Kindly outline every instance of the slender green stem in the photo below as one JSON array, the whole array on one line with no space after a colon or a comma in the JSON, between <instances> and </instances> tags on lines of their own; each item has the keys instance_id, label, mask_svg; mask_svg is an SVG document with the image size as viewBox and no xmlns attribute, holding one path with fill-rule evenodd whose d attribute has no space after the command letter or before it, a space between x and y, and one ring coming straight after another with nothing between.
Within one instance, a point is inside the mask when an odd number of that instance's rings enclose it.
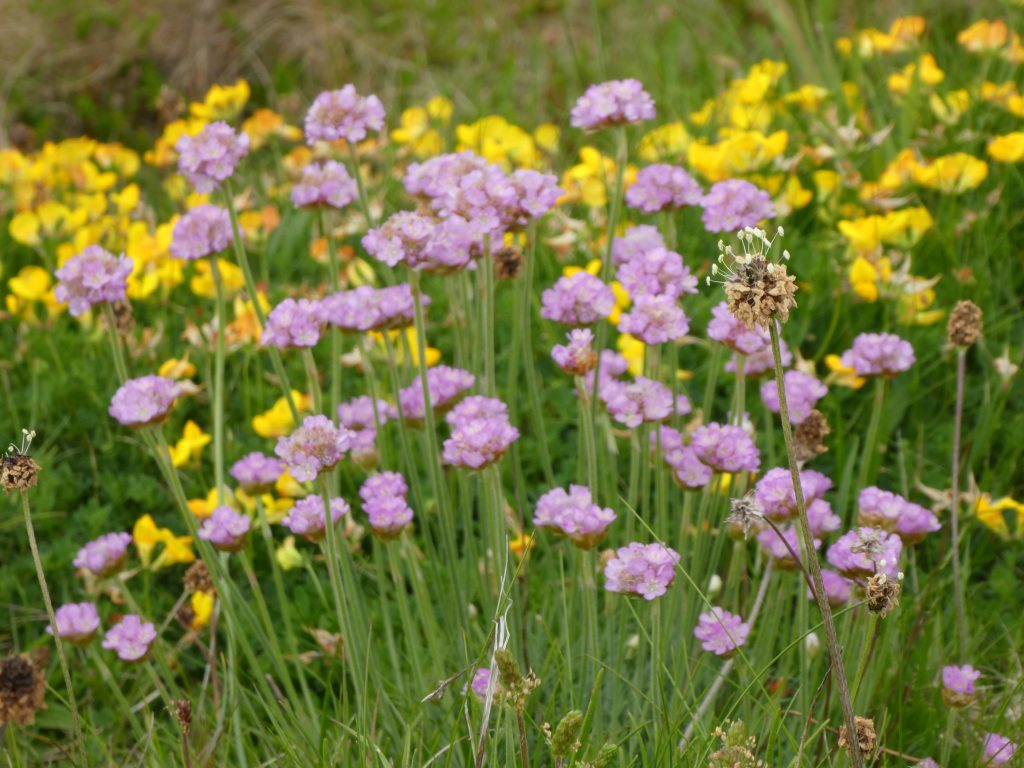
<instances>
[{"instance_id":1,"label":"slender green stem","mask_svg":"<svg viewBox=\"0 0 1024 768\"><path fill-rule=\"evenodd\" d=\"M329 368L330 384L330 398L329 402L331 419L336 418L337 408L341 400L342 370L341 364L342 344L342 337L340 329L332 325L330 330L331 338L331 359ZM333 232L327 224L324 212L322 208L319 213L319 224L321 235L326 239L329 258L329 280L332 292L337 292L341 291L340 276L340 264L336 240Z\"/></svg>"},{"instance_id":2,"label":"slender green stem","mask_svg":"<svg viewBox=\"0 0 1024 768\"><path fill-rule=\"evenodd\" d=\"M302 350L302 355L305 368L308 386L312 395L314 411L319 414L323 412L323 399L317 366L311 348L307 347Z\"/></svg>"},{"instance_id":3,"label":"slender green stem","mask_svg":"<svg viewBox=\"0 0 1024 768\"><path fill-rule=\"evenodd\" d=\"M789 417L781 358L778 323L773 318L769 326L779 404L779 412L794 491L805 560L810 570L816 600L823 619L823 626L832 666L832 671L842 706L844 721L849 738L852 762L855 768L864 768L864 763L856 737L856 722L849 689L843 665L842 651L837 639L834 620L822 579L820 565L808 519Z\"/></svg>"},{"instance_id":4,"label":"slender green stem","mask_svg":"<svg viewBox=\"0 0 1024 768\"><path fill-rule=\"evenodd\" d=\"M966 618L964 587L961 571L959 527L959 512L960 504L959 493L960 455L965 382L965 366L966 348L957 347L957 369L953 443L951 463L951 504L950 513L952 558L954 589L954 607L958 632L958 647L959 659L962 663L966 657L969 641L968 626Z\"/></svg>"},{"instance_id":5,"label":"slender green stem","mask_svg":"<svg viewBox=\"0 0 1024 768\"><path fill-rule=\"evenodd\" d=\"M482 289L480 305L481 319L481 342L483 346L483 390L487 396L492 397L496 396L495 363L494 316L495 308L495 290L494 267L491 252L491 244L489 235L484 237L484 251L480 266L482 275Z\"/></svg>"},{"instance_id":6,"label":"slender green stem","mask_svg":"<svg viewBox=\"0 0 1024 768\"><path fill-rule=\"evenodd\" d=\"M128 369L121 340L118 331L116 318L112 306L109 302L103 302L102 306L105 319L115 367L120 383L124 383L129 377Z\"/></svg>"},{"instance_id":7,"label":"slender green stem","mask_svg":"<svg viewBox=\"0 0 1024 768\"><path fill-rule=\"evenodd\" d=\"M579 407L580 422L584 446L584 457L586 469L585 476L587 485L591 490L592 494L596 493L598 482L598 449L594 426L593 415L589 402L589 394L583 377L577 376L575 380Z\"/></svg>"},{"instance_id":8,"label":"slender green stem","mask_svg":"<svg viewBox=\"0 0 1024 768\"><path fill-rule=\"evenodd\" d=\"M215 287L216 299L214 383L212 396L214 433L213 440L215 475L215 485L218 505L225 504L225 447L224 424L225 382L225 344L224 331L226 319L226 305L224 288L216 254L210 258L211 271Z\"/></svg>"},{"instance_id":9,"label":"slender green stem","mask_svg":"<svg viewBox=\"0 0 1024 768\"><path fill-rule=\"evenodd\" d=\"M351 142L347 142L348 150L349 160L353 176L356 182L357 186L361 210L366 220L368 227L374 227L374 222L370 210L368 197L364 180L355 145Z\"/></svg>"},{"instance_id":10,"label":"slender green stem","mask_svg":"<svg viewBox=\"0 0 1024 768\"><path fill-rule=\"evenodd\" d=\"M876 377L874 399L858 477L858 490L862 490L867 484L872 475L877 461L878 441L886 383L886 379L880 376Z\"/></svg>"}]
</instances>

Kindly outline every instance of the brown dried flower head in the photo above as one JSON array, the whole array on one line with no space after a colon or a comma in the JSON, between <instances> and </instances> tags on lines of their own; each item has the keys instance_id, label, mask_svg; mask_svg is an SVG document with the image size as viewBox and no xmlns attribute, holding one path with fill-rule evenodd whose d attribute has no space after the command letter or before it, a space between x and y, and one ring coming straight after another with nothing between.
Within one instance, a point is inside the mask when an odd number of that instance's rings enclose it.
<instances>
[{"instance_id":1,"label":"brown dried flower head","mask_svg":"<svg viewBox=\"0 0 1024 768\"><path fill-rule=\"evenodd\" d=\"M208 569L204 562L197 560L186 571L183 577L183 586L188 593L203 592L214 592L214 585Z\"/></svg>"},{"instance_id":2,"label":"brown dried flower head","mask_svg":"<svg viewBox=\"0 0 1024 768\"><path fill-rule=\"evenodd\" d=\"M135 326L131 302L127 300L120 300L122 301L111 302L111 306L118 334L125 337L133 331Z\"/></svg>"},{"instance_id":3,"label":"brown dried flower head","mask_svg":"<svg viewBox=\"0 0 1024 768\"><path fill-rule=\"evenodd\" d=\"M35 720L36 712L45 708L45 671L48 660L48 651L44 648L39 648L31 657L27 654L14 655L0 661L0 724L12 723L22 726L31 725Z\"/></svg>"},{"instance_id":4,"label":"brown dried flower head","mask_svg":"<svg viewBox=\"0 0 1024 768\"><path fill-rule=\"evenodd\" d=\"M20 446L11 444L6 452L0 458L0 484L5 492L16 490L25 490L36 485L41 467L31 458L27 454L36 432L23 429L22 442Z\"/></svg>"},{"instance_id":5,"label":"brown dried flower head","mask_svg":"<svg viewBox=\"0 0 1024 768\"><path fill-rule=\"evenodd\" d=\"M504 245L493 252L493 260L496 276L500 279L509 280L515 279L521 271L523 264L523 257L521 249L517 246L513 245Z\"/></svg>"},{"instance_id":6,"label":"brown dried flower head","mask_svg":"<svg viewBox=\"0 0 1024 768\"><path fill-rule=\"evenodd\" d=\"M957 303L949 318L947 326L947 337L950 345L965 348L974 344L981 335L983 327L983 314L981 309L968 299Z\"/></svg>"},{"instance_id":7,"label":"brown dried flower head","mask_svg":"<svg viewBox=\"0 0 1024 768\"><path fill-rule=\"evenodd\" d=\"M190 735L192 719L192 706L190 701L186 699L182 699L173 702L171 706L171 711L174 718L180 727L182 734L186 737Z\"/></svg>"},{"instance_id":8,"label":"brown dried flower head","mask_svg":"<svg viewBox=\"0 0 1024 768\"><path fill-rule=\"evenodd\" d=\"M867 755L873 752L877 744L877 737L872 719L855 716L855 723L857 743L861 753ZM838 745L849 753L852 753L851 744L847 735L846 725L840 726Z\"/></svg>"},{"instance_id":9,"label":"brown dried flower head","mask_svg":"<svg viewBox=\"0 0 1024 768\"><path fill-rule=\"evenodd\" d=\"M747 540L751 531L758 531L764 527L764 515L763 510L752 492L748 492L744 496L730 499L730 512L726 518L725 523L729 536L736 540Z\"/></svg>"},{"instance_id":10,"label":"brown dried flower head","mask_svg":"<svg viewBox=\"0 0 1024 768\"><path fill-rule=\"evenodd\" d=\"M877 573L868 579L865 590L869 610L881 617L885 617L890 611L899 606L899 596L901 592L901 582L897 579L889 579L885 573Z\"/></svg>"},{"instance_id":11,"label":"brown dried flower head","mask_svg":"<svg viewBox=\"0 0 1024 768\"><path fill-rule=\"evenodd\" d=\"M821 412L815 409L801 422L796 426L794 431L796 459L800 462L806 462L829 449L824 444L824 440L831 432L827 419Z\"/></svg>"},{"instance_id":12,"label":"brown dried flower head","mask_svg":"<svg viewBox=\"0 0 1024 768\"><path fill-rule=\"evenodd\" d=\"M763 229L748 227L737 233L744 253L737 255L731 246L719 241L719 261L712 266L712 275L707 278L708 285L714 281L723 282L729 311L749 329L759 326L767 328L773 321L786 322L791 309L796 306L795 295L797 288L794 277L788 274L786 265L771 258L774 242L785 234L781 226L770 240ZM783 249L782 260L788 262L789 252Z\"/></svg>"}]
</instances>

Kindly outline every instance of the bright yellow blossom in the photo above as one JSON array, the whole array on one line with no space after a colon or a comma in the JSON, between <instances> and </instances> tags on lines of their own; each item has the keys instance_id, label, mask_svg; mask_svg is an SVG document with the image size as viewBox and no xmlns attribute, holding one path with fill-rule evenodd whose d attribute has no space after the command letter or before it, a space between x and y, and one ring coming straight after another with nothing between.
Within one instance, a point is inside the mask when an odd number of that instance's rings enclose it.
<instances>
[{"instance_id":1,"label":"bright yellow blossom","mask_svg":"<svg viewBox=\"0 0 1024 768\"><path fill-rule=\"evenodd\" d=\"M195 375L197 367L186 359L182 360L175 358L170 358L161 364L158 370L158 375L167 378L176 379L188 379Z\"/></svg>"},{"instance_id":2,"label":"bright yellow blossom","mask_svg":"<svg viewBox=\"0 0 1024 768\"><path fill-rule=\"evenodd\" d=\"M262 504L264 514L269 522L273 524L279 523L294 505L294 500L290 498L275 498L271 493L258 494L258 500ZM248 494L241 490L236 490L234 494L236 501L251 515L256 517L257 509L257 497Z\"/></svg>"},{"instance_id":3,"label":"bright yellow blossom","mask_svg":"<svg viewBox=\"0 0 1024 768\"><path fill-rule=\"evenodd\" d=\"M237 506L234 493L228 488L224 488L222 494L219 495L216 488L211 488L205 498L196 498L187 500L188 507L194 516L200 519L204 519L210 516L215 509L222 504L233 507Z\"/></svg>"},{"instance_id":4,"label":"bright yellow blossom","mask_svg":"<svg viewBox=\"0 0 1024 768\"><path fill-rule=\"evenodd\" d=\"M964 152L958 152L937 158L929 163L918 165L913 172L914 181L919 184L948 194L959 194L977 187L988 177L988 166L986 162Z\"/></svg>"},{"instance_id":5,"label":"bright yellow blossom","mask_svg":"<svg viewBox=\"0 0 1024 768\"><path fill-rule=\"evenodd\" d=\"M64 305L56 300L52 278L49 272L42 267L29 265L22 268L17 275L8 280L8 286L11 292L5 297L6 309L12 314L27 320L36 320L35 308L37 303L42 305L48 315L53 315L63 311Z\"/></svg>"},{"instance_id":6,"label":"bright yellow blossom","mask_svg":"<svg viewBox=\"0 0 1024 768\"><path fill-rule=\"evenodd\" d=\"M682 121L674 121L653 129L641 138L638 148L638 154L641 159L649 163L675 160L684 156L692 140L690 135Z\"/></svg>"},{"instance_id":7,"label":"bright yellow blossom","mask_svg":"<svg viewBox=\"0 0 1024 768\"><path fill-rule=\"evenodd\" d=\"M916 84L919 89L923 86L933 86L942 82L945 77L944 72L939 68L933 55L925 52L919 59L917 63L913 62L905 66L900 72L890 75L887 82L890 91L899 95L908 95Z\"/></svg>"},{"instance_id":8,"label":"bright yellow blossom","mask_svg":"<svg viewBox=\"0 0 1024 768\"><path fill-rule=\"evenodd\" d=\"M182 436L169 450L174 467L182 467L201 457L203 447L211 442L212 437L203 431L201 427L194 421L188 420L184 426Z\"/></svg>"},{"instance_id":9,"label":"bright yellow blossom","mask_svg":"<svg viewBox=\"0 0 1024 768\"><path fill-rule=\"evenodd\" d=\"M250 98L250 86L244 79L240 79L231 85L224 85L216 84L212 85L201 103L191 103L190 112L193 117L212 122L220 120L229 121L238 116Z\"/></svg>"},{"instance_id":10,"label":"bright yellow blossom","mask_svg":"<svg viewBox=\"0 0 1024 768\"><path fill-rule=\"evenodd\" d=\"M1024 533L1024 505L1008 496L993 501L989 494L983 494L978 497L975 507L975 514L978 520L1004 539L1009 539L1011 534L1008 523L1008 519L1014 522L1014 536L1019 539Z\"/></svg>"},{"instance_id":11,"label":"bright yellow blossom","mask_svg":"<svg viewBox=\"0 0 1024 768\"><path fill-rule=\"evenodd\" d=\"M559 199L558 204L571 203L581 203L589 207L600 208L606 206L608 201L608 187L613 184L616 177L616 166L614 160L603 155L594 147L586 146L581 149L579 155L581 162L565 171L562 177L561 186L567 192ZM624 187L630 186L635 179L637 171L636 167L628 164L624 170Z\"/></svg>"},{"instance_id":12,"label":"bright yellow blossom","mask_svg":"<svg viewBox=\"0 0 1024 768\"><path fill-rule=\"evenodd\" d=\"M143 566L154 570L180 563L191 563L196 559L191 547L192 541L191 536L176 536L170 529L158 527L152 517L148 514L139 518L134 525L132 536ZM156 559L152 561L152 554L159 543L164 546Z\"/></svg>"},{"instance_id":13,"label":"bright yellow blossom","mask_svg":"<svg viewBox=\"0 0 1024 768\"><path fill-rule=\"evenodd\" d=\"M982 18L961 31L957 36L957 42L967 50L976 53L998 50L1006 46L1010 38L1010 30L1006 23L1001 20L991 21Z\"/></svg>"},{"instance_id":14,"label":"bright yellow blossom","mask_svg":"<svg viewBox=\"0 0 1024 768\"><path fill-rule=\"evenodd\" d=\"M644 372L644 362L646 345L640 340L629 334L619 334L616 343L617 348L622 355L627 360L629 373L634 376L641 376Z\"/></svg>"},{"instance_id":15,"label":"bright yellow blossom","mask_svg":"<svg viewBox=\"0 0 1024 768\"><path fill-rule=\"evenodd\" d=\"M826 379L826 383L857 389L863 387L866 382L866 379L857 375L855 370L842 364L841 360L839 355L830 354L825 357L826 364L830 371L830 373Z\"/></svg>"},{"instance_id":16,"label":"bright yellow blossom","mask_svg":"<svg viewBox=\"0 0 1024 768\"><path fill-rule=\"evenodd\" d=\"M308 489L293 477L289 470L285 469L275 482L275 492L280 496L291 498L300 498L305 496L309 493Z\"/></svg>"},{"instance_id":17,"label":"bright yellow blossom","mask_svg":"<svg viewBox=\"0 0 1024 768\"><path fill-rule=\"evenodd\" d=\"M876 302L879 296L879 283L888 283L891 278L891 261L885 257L880 258L877 262L873 262L859 254L852 263L849 269L848 276L851 286L857 295L869 302Z\"/></svg>"},{"instance_id":18,"label":"bright yellow blossom","mask_svg":"<svg viewBox=\"0 0 1024 768\"><path fill-rule=\"evenodd\" d=\"M995 136L990 140L987 149L987 153L993 160L1003 163L1016 163L1024 159L1024 132L1018 131L1003 135Z\"/></svg>"},{"instance_id":19,"label":"bright yellow blossom","mask_svg":"<svg viewBox=\"0 0 1024 768\"><path fill-rule=\"evenodd\" d=\"M302 566L304 561L302 556L295 544L296 541L294 536L288 536L281 545L275 550L275 558L280 568L286 572Z\"/></svg>"},{"instance_id":20,"label":"bright yellow blossom","mask_svg":"<svg viewBox=\"0 0 1024 768\"><path fill-rule=\"evenodd\" d=\"M190 599L190 605L192 616L190 628L194 630L199 630L208 625L212 616L215 600L214 593L199 590L193 593Z\"/></svg>"},{"instance_id":21,"label":"bright yellow blossom","mask_svg":"<svg viewBox=\"0 0 1024 768\"><path fill-rule=\"evenodd\" d=\"M213 276L211 263L206 259L195 261L195 273L190 282L190 288L195 295L203 298L212 299L216 298L216 287ZM226 296L230 298L242 290L245 284L243 272L238 266L231 262L221 258L217 258L218 267Z\"/></svg>"},{"instance_id":22,"label":"bright yellow blossom","mask_svg":"<svg viewBox=\"0 0 1024 768\"><path fill-rule=\"evenodd\" d=\"M723 140L714 144L698 141L692 142L689 146L687 154L689 165L711 182L716 182L739 175L748 174L763 168L785 151L788 143L788 133L782 130L766 135L756 131L729 130L722 130Z\"/></svg>"},{"instance_id":23,"label":"bright yellow blossom","mask_svg":"<svg viewBox=\"0 0 1024 768\"><path fill-rule=\"evenodd\" d=\"M249 136L251 148L255 150L265 146L269 139L275 136L290 141L300 141L302 137L302 132L299 128L289 125L281 115L271 109L261 108L254 111L252 115L243 122L241 130Z\"/></svg>"},{"instance_id":24,"label":"bright yellow blossom","mask_svg":"<svg viewBox=\"0 0 1024 768\"><path fill-rule=\"evenodd\" d=\"M400 145L408 147L417 158L424 158L440 154L444 148L444 140L441 134L433 125L427 108L420 106L414 106L403 111L400 117L400 127L393 129L390 134L391 140Z\"/></svg>"},{"instance_id":25,"label":"bright yellow blossom","mask_svg":"<svg viewBox=\"0 0 1024 768\"><path fill-rule=\"evenodd\" d=\"M929 98L929 105L936 117L944 123L950 125L957 123L970 106L971 100L969 91L965 89L958 89L941 96L937 93L932 93Z\"/></svg>"},{"instance_id":26,"label":"bright yellow blossom","mask_svg":"<svg viewBox=\"0 0 1024 768\"><path fill-rule=\"evenodd\" d=\"M402 331L396 330L390 330L386 332L394 350L397 362L404 362L405 350L408 348L410 363L415 368L419 363L419 348L415 328L408 327ZM428 345L425 351L425 359L427 367L432 367L441 361L441 351ZM384 334L379 332L371 332L371 336L381 349L385 351ZM405 343L400 342L403 334L405 338Z\"/></svg>"},{"instance_id":27,"label":"bright yellow blossom","mask_svg":"<svg viewBox=\"0 0 1024 768\"><path fill-rule=\"evenodd\" d=\"M558 126L552 123L543 123L535 128L533 132L533 138L536 145L543 151L550 155L554 155L558 153L559 146L560 130Z\"/></svg>"},{"instance_id":28,"label":"bright yellow blossom","mask_svg":"<svg viewBox=\"0 0 1024 768\"><path fill-rule=\"evenodd\" d=\"M499 164L507 170L514 168L533 168L537 163L539 158L536 145L531 134L500 116L490 115L467 125L456 126L457 151L473 150L489 161Z\"/></svg>"},{"instance_id":29,"label":"bright yellow blossom","mask_svg":"<svg viewBox=\"0 0 1024 768\"><path fill-rule=\"evenodd\" d=\"M276 438L290 434L296 426L286 399L283 397L278 399L270 409L265 412L254 417L252 421L253 430L261 437L268 438ZM300 413L307 410L310 406L310 397L292 389L292 399Z\"/></svg>"}]
</instances>

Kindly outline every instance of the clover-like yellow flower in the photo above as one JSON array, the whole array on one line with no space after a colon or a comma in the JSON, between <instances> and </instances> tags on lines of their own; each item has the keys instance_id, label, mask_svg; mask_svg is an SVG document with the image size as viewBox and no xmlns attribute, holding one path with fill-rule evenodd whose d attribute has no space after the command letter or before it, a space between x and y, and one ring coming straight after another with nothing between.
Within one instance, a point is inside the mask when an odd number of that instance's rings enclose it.
<instances>
[{"instance_id":1,"label":"clover-like yellow flower","mask_svg":"<svg viewBox=\"0 0 1024 768\"><path fill-rule=\"evenodd\" d=\"M284 541L275 551L275 559L280 568L286 572L302 566L304 562L303 556L296 547L296 541L294 536L287 536Z\"/></svg>"},{"instance_id":2,"label":"clover-like yellow flower","mask_svg":"<svg viewBox=\"0 0 1024 768\"><path fill-rule=\"evenodd\" d=\"M1016 163L1024 159L1024 132L1018 131L1003 135L995 136L990 140L987 149L987 153L993 160L1003 163Z\"/></svg>"},{"instance_id":3,"label":"clover-like yellow flower","mask_svg":"<svg viewBox=\"0 0 1024 768\"><path fill-rule=\"evenodd\" d=\"M999 20L992 21L985 19L980 19L959 32L957 36L957 42L967 50L976 53L994 51L1005 47L1010 39L1010 30L1005 21Z\"/></svg>"},{"instance_id":4,"label":"clover-like yellow flower","mask_svg":"<svg viewBox=\"0 0 1024 768\"><path fill-rule=\"evenodd\" d=\"M229 121L238 116L248 101L251 93L249 84L243 79L238 79L234 84L228 85L215 84L211 86L201 103L195 102L191 104L189 109L192 116L207 121Z\"/></svg>"},{"instance_id":5,"label":"clover-like yellow flower","mask_svg":"<svg viewBox=\"0 0 1024 768\"><path fill-rule=\"evenodd\" d=\"M974 513L977 519L1002 538L1009 540L1011 536L1008 520L1014 522L1014 538L1024 537L1024 505L1008 496L993 501L989 494L981 494L976 501Z\"/></svg>"},{"instance_id":6,"label":"clover-like yellow flower","mask_svg":"<svg viewBox=\"0 0 1024 768\"><path fill-rule=\"evenodd\" d=\"M642 137L638 147L638 156L646 162L672 161L684 156L692 140L691 136L682 121L674 121L655 128Z\"/></svg>"},{"instance_id":7,"label":"clover-like yellow flower","mask_svg":"<svg viewBox=\"0 0 1024 768\"><path fill-rule=\"evenodd\" d=\"M252 421L253 430L261 437L272 438L284 436L291 433L296 426L286 399L283 397L278 399L270 409L254 417ZM310 405L310 397L292 389L292 399L300 413L309 409Z\"/></svg>"},{"instance_id":8,"label":"clover-like yellow flower","mask_svg":"<svg viewBox=\"0 0 1024 768\"><path fill-rule=\"evenodd\" d=\"M189 536L176 536L170 529L158 527L153 518L148 514L139 518L134 525L132 534L134 543L144 566L153 570L158 570L172 565L191 563L196 559L191 547L193 539ZM153 561L152 556L156 546L163 545L159 555Z\"/></svg>"},{"instance_id":9,"label":"clover-like yellow flower","mask_svg":"<svg viewBox=\"0 0 1024 768\"><path fill-rule=\"evenodd\" d=\"M215 604L215 597L213 593L200 590L193 593L190 599L190 606L192 614L192 618L190 628L194 630L199 630L208 625L212 617L213 611Z\"/></svg>"},{"instance_id":10,"label":"clover-like yellow flower","mask_svg":"<svg viewBox=\"0 0 1024 768\"><path fill-rule=\"evenodd\" d=\"M489 161L499 164L507 170L514 168L531 168L537 165L539 158L537 147L531 134L498 115L489 115L469 124L456 126L457 151L473 150Z\"/></svg>"},{"instance_id":11,"label":"clover-like yellow flower","mask_svg":"<svg viewBox=\"0 0 1024 768\"><path fill-rule=\"evenodd\" d=\"M876 302L879 296L879 283L889 283L891 277L891 263L888 258L883 257L874 262L859 254L850 265L848 276L852 288L857 295L869 302Z\"/></svg>"},{"instance_id":12,"label":"clover-like yellow flower","mask_svg":"<svg viewBox=\"0 0 1024 768\"><path fill-rule=\"evenodd\" d=\"M212 266L207 258L194 262L196 272L190 280L190 288L195 295L207 299L214 299L216 295L216 287L213 277ZM228 299L241 291L245 284L243 272L238 266L227 260L217 257L217 263L225 293Z\"/></svg>"},{"instance_id":13,"label":"clover-like yellow flower","mask_svg":"<svg viewBox=\"0 0 1024 768\"><path fill-rule=\"evenodd\" d=\"M939 157L929 163L916 166L913 175L915 183L949 194L958 194L977 188L988 176L988 164L984 161L962 151Z\"/></svg>"},{"instance_id":14,"label":"clover-like yellow flower","mask_svg":"<svg viewBox=\"0 0 1024 768\"><path fill-rule=\"evenodd\" d=\"M839 355L830 354L825 357L826 364L830 372L826 379L826 383L857 389L863 387L866 382L865 378L858 376L853 368L843 365Z\"/></svg>"},{"instance_id":15,"label":"clover-like yellow flower","mask_svg":"<svg viewBox=\"0 0 1024 768\"><path fill-rule=\"evenodd\" d=\"M212 436L204 432L196 422L188 420L184 426L182 436L170 449L173 466L182 467L200 458L203 448L212 441Z\"/></svg>"},{"instance_id":16,"label":"clover-like yellow flower","mask_svg":"<svg viewBox=\"0 0 1024 768\"><path fill-rule=\"evenodd\" d=\"M188 379L195 375L197 367L186 359L170 358L160 365L157 372L159 376L176 380L181 379Z\"/></svg>"},{"instance_id":17,"label":"clover-like yellow flower","mask_svg":"<svg viewBox=\"0 0 1024 768\"><path fill-rule=\"evenodd\" d=\"M908 95L915 86L922 90L940 83L945 79L945 74L938 66L934 56L929 53L923 53L917 61L904 66L901 71L890 75L887 81L888 89L896 95Z\"/></svg>"},{"instance_id":18,"label":"clover-like yellow flower","mask_svg":"<svg viewBox=\"0 0 1024 768\"><path fill-rule=\"evenodd\" d=\"M301 141L303 132L298 127L287 124L283 116L270 109L261 108L254 111L252 115L243 122L242 130L250 139L250 145L253 150L263 147L273 136L289 141Z\"/></svg>"},{"instance_id":19,"label":"clover-like yellow flower","mask_svg":"<svg viewBox=\"0 0 1024 768\"><path fill-rule=\"evenodd\" d=\"M563 174L560 186L567 192L558 201L559 205L567 203L581 203L589 207L599 208L607 205L609 189L616 177L616 165L613 159L603 155L595 147L585 146L579 152L580 162L566 170ZM637 170L635 166L627 165L623 172L624 187L628 187L635 181Z\"/></svg>"}]
</instances>

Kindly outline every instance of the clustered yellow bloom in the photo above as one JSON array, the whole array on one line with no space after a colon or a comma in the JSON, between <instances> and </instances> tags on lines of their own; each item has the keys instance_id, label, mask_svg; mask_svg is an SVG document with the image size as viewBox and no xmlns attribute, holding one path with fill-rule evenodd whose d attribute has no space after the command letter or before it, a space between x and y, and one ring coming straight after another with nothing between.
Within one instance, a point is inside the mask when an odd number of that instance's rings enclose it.
<instances>
[{"instance_id":1,"label":"clustered yellow bloom","mask_svg":"<svg viewBox=\"0 0 1024 768\"><path fill-rule=\"evenodd\" d=\"M861 58L871 58L876 55L892 54L904 52L916 46L926 27L925 18L918 16L908 16L895 19L886 32L873 28L860 29L851 37L841 37L836 40L836 50L845 55L855 54Z\"/></svg>"},{"instance_id":2,"label":"clustered yellow bloom","mask_svg":"<svg viewBox=\"0 0 1024 768\"><path fill-rule=\"evenodd\" d=\"M296 427L287 399L282 396L266 411L253 417L252 426L257 435L266 438L276 438L290 434ZM309 411L311 404L311 397L296 390L291 391L292 400L300 413Z\"/></svg>"},{"instance_id":3,"label":"clustered yellow bloom","mask_svg":"<svg viewBox=\"0 0 1024 768\"><path fill-rule=\"evenodd\" d=\"M604 155L595 147L585 146L579 152L579 163L568 168L563 174L560 185L566 193L559 199L558 204L579 203L592 208L603 208L608 205L609 191L615 181L617 170L615 160ZM623 184L628 188L636 179L637 167L628 163L623 170Z\"/></svg>"},{"instance_id":4,"label":"clustered yellow bloom","mask_svg":"<svg viewBox=\"0 0 1024 768\"><path fill-rule=\"evenodd\" d=\"M134 525L132 535L134 544L144 567L153 570L157 570L177 564L188 564L194 562L196 558L192 548L192 536L177 536L170 529L158 527L151 515L147 514L139 518ZM159 554L153 559L154 550L162 544Z\"/></svg>"},{"instance_id":5,"label":"clustered yellow bloom","mask_svg":"<svg viewBox=\"0 0 1024 768\"><path fill-rule=\"evenodd\" d=\"M978 520L1004 539L1017 538L1024 538L1024 504L1006 496L994 501L989 494L980 494L976 501L974 511ZM1014 528L1011 533L1011 522Z\"/></svg>"}]
</instances>

